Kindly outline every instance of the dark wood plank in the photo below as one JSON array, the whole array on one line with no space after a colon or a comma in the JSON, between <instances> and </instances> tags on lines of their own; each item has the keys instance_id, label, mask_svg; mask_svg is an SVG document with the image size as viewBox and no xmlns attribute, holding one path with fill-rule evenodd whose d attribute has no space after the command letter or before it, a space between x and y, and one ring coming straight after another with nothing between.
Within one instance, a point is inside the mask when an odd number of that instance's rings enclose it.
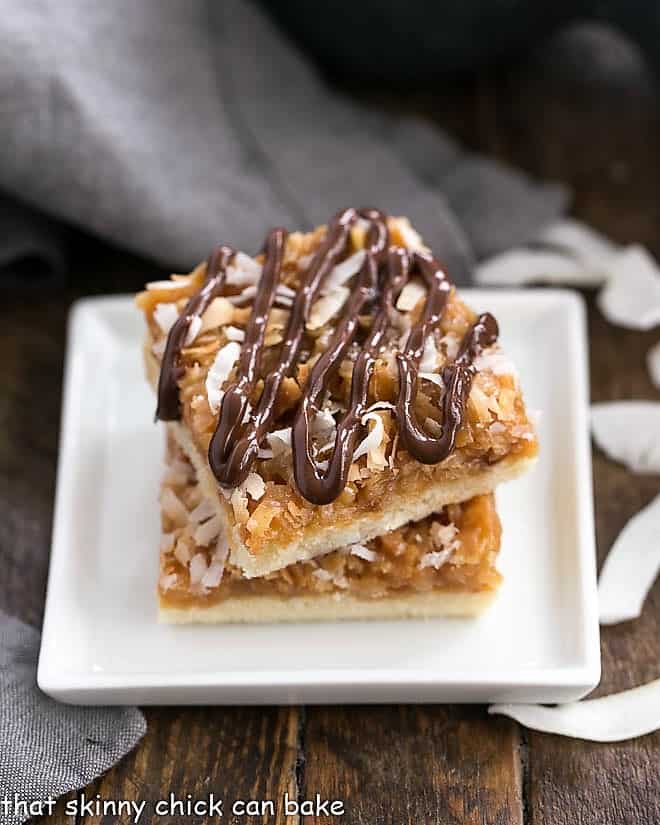
<instances>
[{"instance_id":1,"label":"dark wood plank","mask_svg":"<svg viewBox=\"0 0 660 825\"><path fill-rule=\"evenodd\" d=\"M246 821L271 825L295 825L297 818L284 816L283 798L286 792L291 799L297 799L296 770L298 759L299 711L295 708L161 708L147 710L148 732L136 750L103 778L85 791L89 799L98 793L103 800L126 800L147 801L142 822L197 823L225 822L232 825ZM189 816L177 808L172 816L155 816L156 802L168 799L171 792L184 803L187 799L209 801L211 792L216 799L224 800L222 821L214 816ZM237 800L273 800L275 815L233 816L232 807ZM105 816L84 816L81 821L88 825L114 825L116 820L110 813Z\"/></svg>"},{"instance_id":2,"label":"dark wood plank","mask_svg":"<svg viewBox=\"0 0 660 825\"><path fill-rule=\"evenodd\" d=\"M566 48L566 41L554 42L530 62L484 81L484 93L491 122L490 137L480 146L541 176L565 180L575 189L574 212L620 242L641 242L660 252L660 157L656 151L660 136L657 99L648 72L636 60L616 61L610 53L601 72L584 71L588 63ZM591 744L532 732L522 732L528 755L525 765L525 800L530 823L597 825L607 822L646 823L660 822L660 776L656 768L660 757L660 733L616 745ZM660 397L649 381L644 361L647 350L658 338L657 332L644 334L609 325L590 300L591 393L593 401ZM623 689L659 677L658 642L660 627L660 583L656 583L640 620L602 631L603 678L595 696ZM660 478L634 475L594 451L594 478L599 564L628 519L660 492Z\"/></svg>"},{"instance_id":3,"label":"dark wood plank","mask_svg":"<svg viewBox=\"0 0 660 825\"><path fill-rule=\"evenodd\" d=\"M343 800L347 812L341 821L352 825L441 823L445 825L520 825L523 821L521 777L517 726L507 720L487 718L483 710L475 707L429 706L309 707L304 732L305 762L301 789L303 798L312 799L317 792L322 798Z\"/></svg>"}]
</instances>

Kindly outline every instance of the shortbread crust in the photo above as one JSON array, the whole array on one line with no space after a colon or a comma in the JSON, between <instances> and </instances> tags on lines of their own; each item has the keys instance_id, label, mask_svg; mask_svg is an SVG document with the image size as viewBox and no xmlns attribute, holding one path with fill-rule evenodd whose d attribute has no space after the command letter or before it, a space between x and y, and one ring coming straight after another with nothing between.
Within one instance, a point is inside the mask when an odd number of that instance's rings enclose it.
<instances>
[{"instance_id":1,"label":"shortbread crust","mask_svg":"<svg viewBox=\"0 0 660 825\"><path fill-rule=\"evenodd\" d=\"M167 464L161 495L161 513L163 532L159 586L160 620L177 623L247 622L475 615L488 605L496 593L501 578L495 567L501 532L492 495L447 507L443 512L362 545L343 548L311 561L300 562L259 579L245 579L239 569L226 559L227 544L210 503L204 496L192 466L170 437Z\"/></svg>"}]
</instances>

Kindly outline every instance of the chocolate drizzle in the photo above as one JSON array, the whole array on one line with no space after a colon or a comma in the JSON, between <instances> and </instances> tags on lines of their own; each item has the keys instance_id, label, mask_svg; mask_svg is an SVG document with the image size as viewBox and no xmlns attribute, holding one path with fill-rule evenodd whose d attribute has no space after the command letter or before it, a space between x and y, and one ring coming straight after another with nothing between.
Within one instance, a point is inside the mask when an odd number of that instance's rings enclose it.
<instances>
[{"instance_id":1,"label":"chocolate drizzle","mask_svg":"<svg viewBox=\"0 0 660 825\"><path fill-rule=\"evenodd\" d=\"M166 421L179 420L181 412L178 387L177 383L183 374L180 364L180 356L192 322L196 317L200 318L214 298L220 295L224 285L227 266L235 254L235 250L229 246L219 245L213 251L208 259L205 280L200 290L190 298L181 314L170 330L162 360L157 395L156 419Z\"/></svg>"},{"instance_id":2,"label":"chocolate drizzle","mask_svg":"<svg viewBox=\"0 0 660 825\"><path fill-rule=\"evenodd\" d=\"M497 323L490 314L482 314L466 334L454 361L441 370L443 384L441 430L439 437L428 435L419 425L415 411L419 365L428 336L439 326L452 286L439 262L428 253L391 246L385 216L377 210L348 208L337 213L302 279L293 303L277 364L264 378L263 389L254 405L267 322L279 282L287 236L283 229L272 230L265 243L263 271L234 379L223 396L218 425L210 442L208 458L213 472L221 486L236 487L245 480L273 423L277 398L284 379L295 374L310 312L328 274L347 252L351 228L360 217L370 223L365 242L365 257L328 346L310 370L294 419L292 435L294 478L301 495L317 505L333 502L345 487L358 438L363 432L362 418L367 408L369 385L378 353L382 350L396 297L412 275L420 275L428 290L423 312L409 333L402 351L397 354L399 389L396 409L402 446L416 459L427 464L439 463L451 453L462 421L475 369L472 361L481 350L497 340ZM180 417L177 382L181 375L180 356L191 323L224 288L225 271L235 252L230 247L220 246L211 255L203 288L191 299L170 332L161 369L157 417L168 421ZM323 406L329 385L353 344L361 347L353 366L349 407L337 424L334 445L327 467L314 458L311 435L314 419ZM364 341L356 341L360 316L371 314L371 325Z\"/></svg>"}]
</instances>

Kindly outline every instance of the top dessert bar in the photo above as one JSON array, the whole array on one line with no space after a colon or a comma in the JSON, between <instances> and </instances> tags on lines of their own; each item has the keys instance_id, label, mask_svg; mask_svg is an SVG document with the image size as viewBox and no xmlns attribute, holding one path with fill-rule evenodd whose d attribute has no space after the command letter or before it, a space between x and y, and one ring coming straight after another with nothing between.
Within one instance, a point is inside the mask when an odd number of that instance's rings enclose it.
<instances>
[{"instance_id":1,"label":"top dessert bar","mask_svg":"<svg viewBox=\"0 0 660 825\"><path fill-rule=\"evenodd\" d=\"M256 258L222 245L191 273L151 284L136 299L147 320L145 355L148 375L158 394L157 412L193 464L205 495L215 501L228 536L231 561L250 578L356 543L363 542L439 511L443 506L483 494L526 469L537 453L537 439L524 405L515 369L497 344L498 326L491 314L476 315L460 300L450 279L406 219L389 217L376 210L345 208L328 224L306 234L275 229L267 235L262 252Z\"/></svg>"}]
</instances>

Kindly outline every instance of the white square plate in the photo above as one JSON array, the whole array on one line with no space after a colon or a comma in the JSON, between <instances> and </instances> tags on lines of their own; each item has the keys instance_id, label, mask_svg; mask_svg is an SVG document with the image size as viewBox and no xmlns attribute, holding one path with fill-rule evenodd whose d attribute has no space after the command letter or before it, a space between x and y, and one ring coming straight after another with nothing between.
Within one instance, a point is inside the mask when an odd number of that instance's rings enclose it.
<instances>
[{"instance_id":1,"label":"white square plate","mask_svg":"<svg viewBox=\"0 0 660 825\"><path fill-rule=\"evenodd\" d=\"M500 322L503 344L518 366L529 408L542 410L540 426L541 456L537 467L525 477L502 488L497 495L504 533L500 564L505 580L495 605L478 620L452 619L233 626L167 626L156 623L156 587L159 539L158 487L162 464L163 432L153 422L154 399L143 377L141 350L142 321L128 296L79 301L70 318L52 553L38 680L45 693L68 702L98 704L421 702L562 702L580 698L597 684L600 676L584 313L579 296L560 290L493 291L464 290L465 299L477 310L491 309Z\"/></svg>"}]
</instances>

